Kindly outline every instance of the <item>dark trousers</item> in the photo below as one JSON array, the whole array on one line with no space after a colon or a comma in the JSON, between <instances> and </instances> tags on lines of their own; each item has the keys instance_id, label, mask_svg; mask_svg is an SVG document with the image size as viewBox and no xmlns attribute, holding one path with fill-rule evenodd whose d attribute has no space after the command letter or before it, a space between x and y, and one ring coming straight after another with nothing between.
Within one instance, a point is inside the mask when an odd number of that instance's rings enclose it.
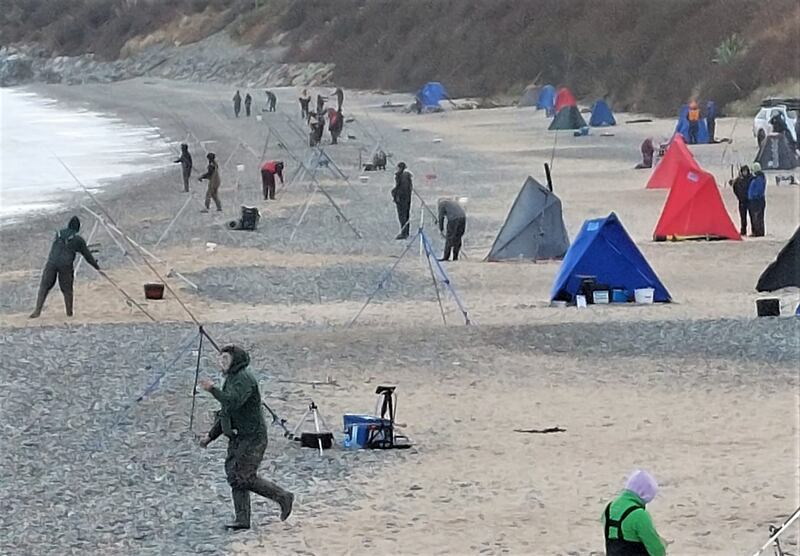
<instances>
[{"instance_id":1,"label":"dark trousers","mask_svg":"<svg viewBox=\"0 0 800 556\"><path fill-rule=\"evenodd\" d=\"M234 107L235 117L239 118L239 114L241 110L241 106L238 104L234 104Z\"/></svg>"},{"instance_id":2,"label":"dark trousers","mask_svg":"<svg viewBox=\"0 0 800 556\"><path fill-rule=\"evenodd\" d=\"M247 118L248 117L250 117L251 113L251 105L249 104L245 104L245 109Z\"/></svg>"},{"instance_id":3,"label":"dark trousers","mask_svg":"<svg viewBox=\"0 0 800 556\"><path fill-rule=\"evenodd\" d=\"M697 144L698 138L699 123L695 121L694 122L690 121L688 129L689 139L689 144Z\"/></svg>"},{"instance_id":4,"label":"dark trousers","mask_svg":"<svg viewBox=\"0 0 800 556\"><path fill-rule=\"evenodd\" d=\"M189 181L191 174L191 167L183 167L182 170L182 174L184 189L185 192L189 192Z\"/></svg>"},{"instance_id":5,"label":"dark trousers","mask_svg":"<svg viewBox=\"0 0 800 556\"><path fill-rule=\"evenodd\" d=\"M748 200L748 209L752 231L752 236L759 237L764 236L765 232L764 218L765 214L765 204L766 206L765 198L758 199L752 199Z\"/></svg>"},{"instance_id":6,"label":"dark trousers","mask_svg":"<svg viewBox=\"0 0 800 556\"><path fill-rule=\"evenodd\" d=\"M411 203L411 198L407 199L399 199L395 201L398 218L401 228L399 236L403 237L408 237L409 233L409 223Z\"/></svg>"},{"instance_id":7,"label":"dark trousers","mask_svg":"<svg viewBox=\"0 0 800 556\"><path fill-rule=\"evenodd\" d=\"M453 260L457 262L462 243L462 238L465 232L466 220L465 218L460 218L458 219L448 219L446 230L446 238L444 250L443 260L449 260L452 251Z\"/></svg>"},{"instance_id":8,"label":"dark trousers","mask_svg":"<svg viewBox=\"0 0 800 556\"><path fill-rule=\"evenodd\" d=\"M34 313L39 314L51 289L53 288L57 279L64 298L65 307L67 316L73 316L73 294L74 272L72 266L60 267L47 263L43 271L37 297L36 305Z\"/></svg>"},{"instance_id":9,"label":"dark trousers","mask_svg":"<svg viewBox=\"0 0 800 556\"><path fill-rule=\"evenodd\" d=\"M715 131L716 123L714 119L707 119L707 126L708 130L709 142L712 143L715 141Z\"/></svg>"},{"instance_id":10,"label":"dark trousers","mask_svg":"<svg viewBox=\"0 0 800 556\"><path fill-rule=\"evenodd\" d=\"M267 170L261 170L262 182L262 188L264 199L265 200L269 199L274 200L275 198L275 192L276 186L275 175L271 172Z\"/></svg>"},{"instance_id":11,"label":"dark trousers","mask_svg":"<svg viewBox=\"0 0 800 556\"><path fill-rule=\"evenodd\" d=\"M748 208L748 204L747 200L739 200L738 205L739 214L740 218L740 234L744 236L747 234Z\"/></svg>"},{"instance_id":12,"label":"dark trousers","mask_svg":"<svg viewBox=\"0 0 800 556\"><path fill-rule=\"evenodd\" d=\"M250 525L250 491L279 503L291 494L272 482L258 476L257 472L263 458L268 443L267 436L261 438L235 437L229 440L225 468L227 481L231 488L234 507L237 523Z\"/></svg>"},{"instance_id":13,"label":"dark trousers","mask_svg":"<svg viewBox=\"0 0 800 556\"><path fill-rule=\"evenodd\" d=\"M270 100L268 103L268 111L271 112L276 112L276 100L274 100L270 99Z\"/></svg>"}]
</instances>

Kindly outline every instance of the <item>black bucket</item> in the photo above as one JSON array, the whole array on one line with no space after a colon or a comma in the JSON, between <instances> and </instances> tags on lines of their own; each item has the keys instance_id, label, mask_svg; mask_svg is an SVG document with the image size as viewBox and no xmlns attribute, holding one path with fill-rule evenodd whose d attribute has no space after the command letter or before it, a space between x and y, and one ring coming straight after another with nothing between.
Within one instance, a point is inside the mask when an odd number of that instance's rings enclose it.
<instances>
[{"instance_id":1,"label":"black bucket","mask_svg":"<svg viewBox=\"0 0 800 556\"><path fill-rule=\"evenodd\" d=\"M780 302L778 298L765 298L756 300L757 315L760 317L775 316L780 316Z\"/></svg>"}]
</instances>

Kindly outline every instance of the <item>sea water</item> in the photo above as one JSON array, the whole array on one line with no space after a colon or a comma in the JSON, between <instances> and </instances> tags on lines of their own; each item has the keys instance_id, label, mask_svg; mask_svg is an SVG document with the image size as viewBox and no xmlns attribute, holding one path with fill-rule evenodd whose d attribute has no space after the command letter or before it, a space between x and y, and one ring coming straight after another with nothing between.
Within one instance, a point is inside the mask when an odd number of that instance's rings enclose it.
<instances>
[{"instance_id":1,"label":"sea water","mask_svg":"<svg viewBox=\"0 0 800 556\"><path fill-rule=\"evenodd\" d=\"M139 172L163 166L168 163L169 152L155 129L126 125L119 119L81 108L68 108L51 99L18 89L0 88L0 221L7 222L19 219L29 212L55 208L81 187L58 160L59 157L87 188L94 189L125 174Z\"/></svg>"}]
</instances>

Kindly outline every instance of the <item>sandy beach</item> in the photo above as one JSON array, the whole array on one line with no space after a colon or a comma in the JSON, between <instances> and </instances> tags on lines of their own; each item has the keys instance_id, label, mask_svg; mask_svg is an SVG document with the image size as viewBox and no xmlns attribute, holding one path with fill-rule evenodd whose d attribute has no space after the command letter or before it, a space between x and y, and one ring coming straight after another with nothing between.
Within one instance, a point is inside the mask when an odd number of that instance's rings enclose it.
<instances>
[{"instance_id":1,"label":"sandy beach","mask_svg":"<svg viewBox=\"0 0 800 556\"><path fill-rule=\"evenodd\" d=\"M67 208L1 227L0 320L4 369L0 373L0 498L8 509L0 517L0 553L17 554L604 554L600 512L635 467L651 470L662 489L648 508L672 555L752 554L800 503L800 325L795 318L755 318L755 282L799 224L800 189L769 180L765 237L740 241L655 243L651 236L668 192L644 189L650 170L634 170L643 138L666 142L675 122L623 123L642 115L617 113L618 126L583 137L546 131L549 120L533 109L463 110L421 116L380 108L385 101L406 102L409 95L345 91L346 140L325 150L349 178L348 183L322 171L317 178L359 232L360 240L307 178L293 181L299 160L310 156L294 126L300 124L296 89L278 89L278 113L234 119L229 100L234 92L219 85L138 79L108 85L38 86L30 90L161 130L165 151L186 140L200 170L208 148L223 164L222 213L200 214L205 186L193 180L192 199L165 235L167 227L186 201L178 164L116 180L96 194L122 230L157 257L152 263L216 340L248 348L265 398L292 426L313 398L340 441L342 414L372 411L377 384L398 385L398 420L415 446L410 450L377 452L332 450L321 456L284 438L274 426L262 473L297 493L295 514L284 524L267 502L255 501L253 530L233 535L220 529L231 510L223 472L224 440L202 452L188 430L194 369L193 322L174 297L145 302L141 286L156 278L134 252L132 263L100 226L95 236L101 267L160 322L152 324L85 263L76 273L75 316L67 322L58 288L52 291L41 319L28 320L53 232L79 213L86 238L95 222L80 205L98 210L90 197L76 194ZM552 161L554 189L563 202L566 229L573 240L585 219L616 213L675 301L651 306L550 308L549 293L560 263L490 263L482 262L527 175L544 183L543 163ZM433 207L440 196L467 196L466 260L444 264L475 325L467 327L452 298L444 300L447 327L442 322L426 261L414 246L352 327L347 326L403 250L390 194L393 166L407 161L419 194ZM722 118L716 133L734 142L690 147L700 164L726 184L731 164L751 162L756 150L749 120ZM275 202L261 201L258 164L262 158L286 160L288 177ZM258 232L234 232L225 228L245 203L263 212ZM378 142L392 155L387 172L360 173L358 167ZM205 432L215 402L202 394L194 432ZM134 400L167 364L160 386L139 404ZM779 294L787 316L800 300L796 290ZM800 527L785 536L784 549L798 552ZM444 243L427 214L424 223L437 251ZM737 204L730 187L721 188L728 211L734 217ZM513 432L556 426L567 430L552 435ZM338 386L310 386L283 381L322 381L332 376ZM203 353L203 375L214 376L211 353ZM422 209L414 198L412 223ZM254 94L260 110L264 91Z\"/></svg>"}]
</instances>

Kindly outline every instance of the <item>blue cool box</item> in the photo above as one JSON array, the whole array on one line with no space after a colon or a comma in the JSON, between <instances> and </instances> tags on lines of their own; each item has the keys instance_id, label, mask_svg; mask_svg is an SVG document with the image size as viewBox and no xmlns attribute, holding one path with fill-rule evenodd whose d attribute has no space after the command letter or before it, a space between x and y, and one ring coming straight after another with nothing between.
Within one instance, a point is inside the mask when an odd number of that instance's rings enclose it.
<instances>
[{"instance_id":1,"label":"blue cool box","mask_svg":"<svg viewBox=\"0 0 800 556\"><path fill-rule=\"evenodd\" d=\"M611 301L614 303L626 303L629 299L629 295L627 291L622 289L612 289L612 297Z\"/></svg>"},{"instance_id":2,"label":"blue cool box","mask_svg":"<svg viewBox=\"0 0 800 556\"><path fill-rule=\"evenodd\" d=\"M369 437L369 431L371 426L390 426L391 422L389 420L380 418L372 415L360 414L344 414L343 418L344 430L344 446L351 448L365 448Z\"/></svg>"}]
</instances>

